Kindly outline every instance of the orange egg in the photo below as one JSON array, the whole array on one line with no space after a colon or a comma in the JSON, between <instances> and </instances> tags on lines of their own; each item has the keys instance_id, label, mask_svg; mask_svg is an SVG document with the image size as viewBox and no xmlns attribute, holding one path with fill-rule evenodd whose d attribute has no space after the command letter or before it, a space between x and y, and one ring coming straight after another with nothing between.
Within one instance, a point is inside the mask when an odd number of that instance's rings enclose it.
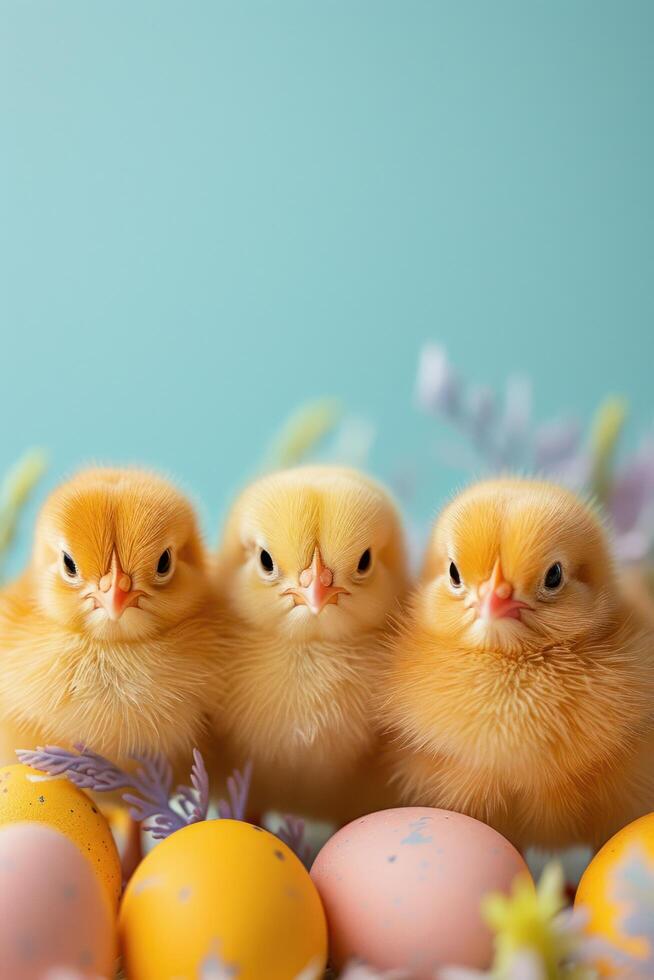
<instances>
[{"instance_id":1,"label":"orange egg","mask_svg":"<svg viewBox=\"0 0 654 980\"><path fill-rule=\"evenodd\" d=\"M324 976L327 954L326 923L321 901L309 874L294 853L271 833L241 821L221 819L196 823L172 834L147 855L129 882L120 910L119 929L125 970L131 980L169 980L180 977L236 977L241 980L317 980Z\"/></svg>"},{"instance_id":2,"label":"orange egg","mask_svg":"<svg viewBox=\"0 0 654 980\"><path fill-rule=\"evenodd\" d=\"M621 953L632 959L636 976L641 963L644 976L654 976L654 949L644 933L654 936L654 814L650 814L633 822L621 830L605 844L588 866L580 882L574 908L584 907L589 914L588 932L610 944L618 952L618 959L614 962L609 955L598 958L596 966L602 976L621 976L624 969L618 960Z\"/></svg>"},{"instance_id":3,"label":"orange egg","mask_svg":"<svg viewBox=\"0 0 654 980\"><path fill-rule=\"evenodd\" d=\"M117 906L122 886L122 874L119 856L109 825L93 800L64 777L35 781L30 777L43 777L41 773L20 763L0 768L0 825L28 821L33 821L46 824L61 832L72 841L89 861L104 887L114 910Z\"/></svg>"}]
</instances>

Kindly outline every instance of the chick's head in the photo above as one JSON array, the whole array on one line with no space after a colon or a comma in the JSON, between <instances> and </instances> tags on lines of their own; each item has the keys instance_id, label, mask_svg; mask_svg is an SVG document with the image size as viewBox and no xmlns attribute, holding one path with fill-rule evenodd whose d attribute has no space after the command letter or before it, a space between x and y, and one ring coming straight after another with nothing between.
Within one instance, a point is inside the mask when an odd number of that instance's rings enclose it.
<instances>
[{"instance_id":1,"label":"chick's head","mask_svg":"<svg viewBox=\"0 0 654 980\"><path fill-rule=\"evenodd\" d=\"M38 518L32 564L38 604L51 619L64 626L96 636L121 641L138 640L162 632L193 611L205 592L205 557L193 510L186 498L164 479L146 472L98 468L82 472L58 488L46 502Z\"/></svg>"},{"instance_id":2,"label":"chick's head","mask_svg":"<svg viewBox=\"0 0 654 980\"><path fill-rule=\"evenodd\" d=\"M422 615L436 631L458 639L467 647L507 650L550 642L572 642L616 615L617 590L613 562L602 525L589 506L565 489L549 483L518 479L484 481L463 492L444 510L433 531L423 570Z\"/></svg>"},{"instance_id":3,"label":"chick's head","mask_svg":"<svg viewBox=\"0 0 654 980\"><path fill-rule=\"evenodd\" d=\"M395 506L383 489L357 472L333 467L300 467L267 476L250 486L241 496L228 519L220 567L234 607L245 621L268 630L273 629L301 639L342 639L379 628L393 608L406 583L405 554L401 524Z\"/></svg>"}]
</instances>

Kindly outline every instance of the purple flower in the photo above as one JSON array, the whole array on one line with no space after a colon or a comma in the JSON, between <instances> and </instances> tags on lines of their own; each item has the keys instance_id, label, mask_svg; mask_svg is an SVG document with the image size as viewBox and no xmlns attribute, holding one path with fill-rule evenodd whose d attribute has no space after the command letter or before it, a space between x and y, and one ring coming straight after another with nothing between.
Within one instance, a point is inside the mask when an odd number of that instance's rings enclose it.
<instances>
[{"instance_id":1,"label":"purple flower","mask_svg":"<svg viewBox=\"0 0 654 980\"><path fill-rule=\"evenodd\" d=\"M537 469L546 471L559 466L567 461L578 451L581 434L580 424L575 420L561 420L553 422L546 423L536 430L534 438L534 461Z\"/></svg>"},{"instance_id":2,"label":"purple flower","mask_svg":"<svg viewBox=\"0 0 654 980\"><path fill-rule=\"evenodd\" d=\"M444 350L437 345L429 344L424 347L420 355L416 388L416 398L421 409L429 414L436 414L441 413L450 417L457 416L460 402L460 387L457 379L451 368Z\"/></svg>"},{"instance_id":3,"label":"purple flower","mask_svg":"<svg viewBox=\"0 0 654 980\"><path fill-rule=\"evenodd\" d=\"M651 558L654 552L654 436L648 437L633 456L616 473L611 460L598 459L598 446L592 440L588 446L582 444L580 424L574 420L550 421L535 429L532 420L532 394L530 382L523 378L510 378L506 387L504 411L498 415L494 393L487 388L475 388L466 393L466 386L455 374L442 348L435 344L425 345L420 355L416 388L418 405L428 414L438 416L454 428L458 437L456 452L441 446L441 458L452 467L499 473L514 469L524 473L542 473L577 492L599 493L612 525L616 556L622 562L639 562ZM597 483L598 465L603 482L600 490Z\"/></svg>"},{"instance_id":4,"label":"purple flower","mask_svg":"<svg viewBox=\"0 0 654 980\"><path fill-rule=\"evenodd\" d=\"M486 441L489 432L496 420L497 404L495 394L490 388L480 387L472 390L468 398L467 415L473 440L477 445L482 444Z\"/></svg>"},{"instance_id":5,"label":"purple flower","mask_svg":"<svg viewBox=\"0 0 654 980\"><path fill-rule=\"evenodd\" d=\"M507 382L505 396L505 404L504 413L497 432L497 445L498 459L501 463L502 467L510 465L520 465L527 447L530 429L532 405L532 391L530 382L526 379L521 377L511 377Z\"/></svg>"},{"instance_id":6,"label":"purple flower","mask_svg":"<svg viewBox=\"0 0 654 980\"><path fill-rule=\"evenodd\" d=\"M612 519L618 532L630 530L636 526L644 512L654 510L654 440L648 438L641 446L638 451L618 472L614 480L609 504Z\"/></svg>"}]
</instances>

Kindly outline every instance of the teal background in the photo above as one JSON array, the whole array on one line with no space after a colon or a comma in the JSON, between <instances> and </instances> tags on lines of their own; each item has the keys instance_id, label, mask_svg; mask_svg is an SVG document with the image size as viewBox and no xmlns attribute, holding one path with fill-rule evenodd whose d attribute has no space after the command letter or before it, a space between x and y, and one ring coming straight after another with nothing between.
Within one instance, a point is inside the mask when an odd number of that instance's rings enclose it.
<instances>
[{"instance_id":1,"label":"teal background","mask_svg":"<svg viewBox=\"0 0 654 980\"><path fill-rule=\"evenodd\" d=\"M0 309L2 368L0 465L7 466L30 444L45 446L51 455L50 484L84 461L142 461L178 475L203 504L207 528L213 537L226 499L259 462L274 428L299 404L318 395L335 395L379 429L370 464L387 477L404 457L428 453L443 426L418 414L411 398L418 352L425 340L439 340L466 377L499 386L515 370L534 377L538 417L576 414L586 420L606 392L626 393L634 407L630 438L652 421L654 115L652 111L654 4L622 0L330 2L2 0L0 26ZM460 476L436 465L415 504L424 516Z\"/></svg>"}]
</instances>

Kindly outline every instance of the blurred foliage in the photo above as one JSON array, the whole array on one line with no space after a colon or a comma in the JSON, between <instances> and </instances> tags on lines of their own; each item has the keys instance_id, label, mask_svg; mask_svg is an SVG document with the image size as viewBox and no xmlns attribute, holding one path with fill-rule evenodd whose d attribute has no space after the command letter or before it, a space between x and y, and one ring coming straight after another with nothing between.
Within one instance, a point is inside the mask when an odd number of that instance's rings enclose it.
<instances>
[{"instance_id":1,"label":"blurred foliage","mask_svg":"<svg viewBox=\"0 0 654 980\"><path fill-rule=\"evenodd\" d=\"M589 479L590 489L599 502L605 505L610 503L618 444L628 416L628 407L625 399L610 397L600 405L593 422L590 440L591 454L591 471Z\"/></svg>"},{"instance_id":2,"label":"blurred foliage","mask_svg":"<svg viewBox=\"0 0 654 980\"><path fill-rule=\"evenodd\" d=\"M468 385L455 371L443 349L436 344L427 344L421 352L417 372L416 395L418 406L425 413L444 422L457 433L455 462L474 472L500 473L508 471L537 475L554 480L596 500L609 520L618 559L626 563L651 562L654 555L654 432L646 432L635 452L619 454L619 444L628 416L628 405L624 399L610 396L602 402L591 425L589 436L584 439L584 427L575 419L565 418L536 423L533 416L531 383L525 378L508 378L503 393L498 394L487 387Z\"/></svg>"},{"instance_id":3,"label":"blurred foliage","mask_svg":"<svg viewBox=\"0 0 654 980\"><path fill-rule=\"evenodd\" d=\"M35 488L40 481L47 467L47 458L44 452L38 449L32 449L25 453L10 470L6 475L0 488L0 582L4 577L6 562L16 538L20 517Z\"/></svg>"},{"instance_id":4,"label":"blurred foliage","mask_svg":"<svg viewBox=\"0 0 654 980\"><path fill-rule=\"evenodd\" d=\"M310 402L300 407L287 421L272 442L267 462L267 468L275 469L293 466L305 461L336 428L342 417L342 408L336 400L326 398Z\"/></svg>"}]
</instances>

